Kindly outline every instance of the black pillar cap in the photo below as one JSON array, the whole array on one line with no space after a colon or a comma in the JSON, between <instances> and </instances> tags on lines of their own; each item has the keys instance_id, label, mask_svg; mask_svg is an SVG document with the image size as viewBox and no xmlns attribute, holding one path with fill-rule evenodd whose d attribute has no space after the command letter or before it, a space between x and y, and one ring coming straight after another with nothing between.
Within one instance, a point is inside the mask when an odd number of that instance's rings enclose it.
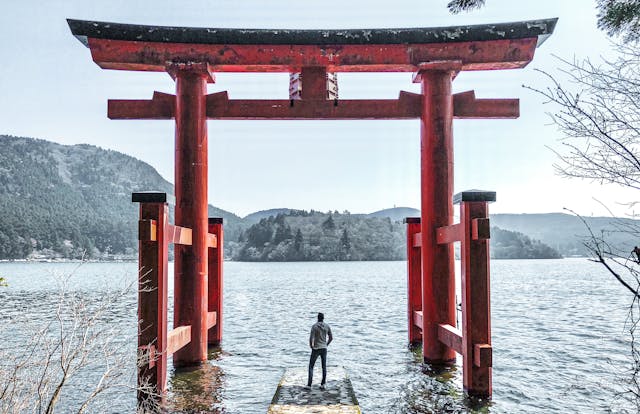
<instances>
[{"instance_id":1,"label":"black pillar cap","mask_svg":"<svg viewBox=\"0 0 640 414\"><path fill-rule=\"evenodd\" d=\"M221 217L209 217L208 220L208 224L223 224L223 218Z\"/></svg>"},{"instance_id":2,"label":"black pillar cap","mask_svg":"<svg viewBox=\"0 0 640 414\"><path fill-rule=\"evenodd\" d=\"M143 203L163 203L167 202L167 194L162 192L133 192L132 195L132 202Z\"/></svg>"},{"instance_id":3,"label":"black pillar cap","mask_svg":"<svg viewBox=\"0 0 640 414\"><path fill-rule=\"evenodd\" d=\"M419 217L407 217L402 221L406 224L413 223L417 223L417 224L421 223L421 218Z\"/></svg>"},{"instance_id":4,"label":"black pillar cap","mask_svg":"<svg viewBox=\"0 0 640 414\"><path fill-rule=\"evenodd\" d=\"M456 194L453 198L453 203L458 204L462 202L496 202L496 191L468 190Z\"/></svg>"}]
</instances>

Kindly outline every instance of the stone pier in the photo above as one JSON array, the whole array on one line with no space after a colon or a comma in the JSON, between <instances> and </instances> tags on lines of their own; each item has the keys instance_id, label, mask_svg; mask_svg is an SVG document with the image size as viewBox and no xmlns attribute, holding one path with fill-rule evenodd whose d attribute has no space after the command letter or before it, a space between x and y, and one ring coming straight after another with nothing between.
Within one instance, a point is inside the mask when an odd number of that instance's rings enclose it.
<instances>
[{"instance_id":1,"label":"stone pier","mask_svg":"<svg viewBox=\"0 0 640 414\"><path fill-rule=\"evenodd\" d=\"M287 369L280 382L268 410L267 414L361 414L359 406L350 380L343 367L328 367L327 380L325 390L320 389L319 381L321 377L321 372L314 372L314 378L317 382L309 390L305 387L307 379L307 367Z\"/></svg>"}]
</instances>

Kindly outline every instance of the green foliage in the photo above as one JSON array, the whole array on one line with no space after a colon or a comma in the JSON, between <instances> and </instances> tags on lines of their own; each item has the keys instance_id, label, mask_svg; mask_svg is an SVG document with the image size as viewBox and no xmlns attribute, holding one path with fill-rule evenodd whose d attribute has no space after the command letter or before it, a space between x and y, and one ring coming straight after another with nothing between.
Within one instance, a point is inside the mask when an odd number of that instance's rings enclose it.
<instances>
[{"instance_id":1,"label":"green foliage","mask_svg":"<svg viewBox=\"0 0 640 414\"><path fill-rule=\"evenodd\" d=\"M337 228L336 227L335 223L331 214L329 214L327 218L322 224L322 226L323 230L328 231L333 231Z\"/></svg>"},{"instance_id":2,"label":"green foliage","mask_svg":"<svg viewBox=\"0 0 640 414\"><path fill-rule=\"evenodd\" d=\"M605 31L611 36L621 35L626 41L635 41L640 39L640 0L597 0L598 18L598 28ZM485 0L451 0L448 4L449 11L456 14L461 12L480 8L485 5Z\"/></svg>"},{"instance_id":3,"label":"green foliage","mask_svg":"<svg viewBox=\"0 0 640 414\"><path fill-rule=\"evenodd\" d=\"M8 286L8 285L4 277L0 277L0 287L4 287Z\"/></svg>"},{"instance_id":4,"label":"green foliage","mask_svg":"<svg viewBox=\"0 0 640 414\"><path fill-rule=\"evenodd\" d=\"M406 260L406 226L399 222L393 222L387 217L376 217L334 213L324 214L316 212L312 214L305 214L298 211L291 211L285 215L281 213L261 220L247 229L240 238L240 248L234 250L233 259L243 261L349 261L376 260ZM562 258L558 252L544 243L530 238L524 234L492 227L491 249L492 257L498 259Z\"/></svg>"},{"instance_id":5,"label":"green foliage","mask_svg":"<svg viewBox=\"0 0 640 414\"><path fill-rule=\"evenodd\" d=\"M553 259L563 257L556 250L538 240L533 240L522 233L511 231L501 229L497 227L491 227L491 240L490 245L492 258L499 259Z\"/></svg>"},{"instance_id":6,"label":"green foliage","mask_svg":"<svg viewBox=\"0 0 640 414\"><path fill-rule=\"evenodd\" d=\"M627 40L637 40L640 36L640 0L598 0L597 4L599 9L598 16L598 28L605 30L610 36L621 35Z\"/></svg>"},{"instance_id":7,"label":"green foliage","mask_svg":"<svg viewBox=\"0 0 640 414\"><path fill-rule=\"evenodd\" d=\"M173 195L173 186L165 180L149 165L130 156L88 145L65 146L41 140L0 135L0 259L23 259L28 257L103 258L119 255L134 257L137 246L138 206L131 202L131 193L138 191L161 191ZM210 216L223 216L226 224L241 221L238 217L210 206ZM232 228L225 236L232 242L239 232Z\"/></svg>"},{"instance_id":8,"label":"green foliage","mask_svg":"<svg viewBox=\"0 0 640 414\"><path fill-rule=\"evenodd\" d=\"M447 6L452 13L459 13L463 11L469 11L469 10L483 7L485 3L485 0L451 0Z\"/></svg>"},{"instance_id":9,"label":"green foliage","mask_svg":"<svg viewBox=\"0 0 640 414\"><path fill-rule=\"evenodd\" d=\"M350 214L309 212L292 210L288 213L264 218L247 229L240 238L247 240L232 258L243 261L326 261L349 260L403 260L406 254L404 244L405 228L402 223L392 223L388 218L370 217L357 217Z\"/></svg>"},{"instance_id":10,"label":"green foliage","mask_svg":"<svg viewBox=\"0 0 640 414\"><path fill-rule=\"evenodd\" d=\"M64 146L41 140L0 135L0 144L4 150L0 154L0 259L47 258L109 258L116 254L134 257L137 249L137 230L138 208L130 199L131 192L154 190L173 194L173 186L162 178L151 166L129 156L87 145ZM313 211L278 209L275 214L267 216L267 212L257 212L250 216L262 218L244 221L235 215L210 206L209 216L223 216L225 223L225 255L238 260L255 261L288 261L379 260L403 260L406 256L405 225L376 213L369 216L335 212L324 213ZM498 257L532 257L553 255L529 239L509 236ZM493 244L501 246L499 231Z\"/></svg>"}]
</instances>

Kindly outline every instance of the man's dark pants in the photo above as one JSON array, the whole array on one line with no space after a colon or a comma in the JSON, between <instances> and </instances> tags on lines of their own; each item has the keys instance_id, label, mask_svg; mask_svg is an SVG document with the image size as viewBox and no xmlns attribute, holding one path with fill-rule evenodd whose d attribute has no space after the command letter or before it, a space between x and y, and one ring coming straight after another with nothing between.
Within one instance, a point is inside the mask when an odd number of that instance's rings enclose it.
<instances>
[{"instance_id":1,"label":"man's dark pants","mask_svg":"<svg viewBox=\"0 0 640 414\"><path fill-rule=\"evenodd\" d=\"M308 375L308 386L311 386L313 378L313 369L316 361L319 355L321 357L322 371L323 377L322 375L322 380L321 384L324 385L326 382L326 366L327 348L323 348L321 349L313 349L311 355L309 364Z\"/></svg>"}]
</instances>

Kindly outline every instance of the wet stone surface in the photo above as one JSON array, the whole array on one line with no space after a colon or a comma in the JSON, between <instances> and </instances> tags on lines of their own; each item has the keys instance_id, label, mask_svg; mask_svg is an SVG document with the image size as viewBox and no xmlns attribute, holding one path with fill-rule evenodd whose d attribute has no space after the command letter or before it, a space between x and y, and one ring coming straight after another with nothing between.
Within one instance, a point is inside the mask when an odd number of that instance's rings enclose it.
<instances>
[{"instance_id":1,"label":"wet stone surface","mask_svg":"<svg viewBox=\"0 0 640 414\"><path fill-rule=\"evenodd\" d=\"M351 383L342 367L328 367L327 381L324 391L317 382L310 389L306 387L307 375L307 368L299 368L289 369L284 373L267 414L311 413L320 413L324 414L335 413L361 413ZM321 375L319 372L314 372L314 379L319 380Z\"/></svg>"}]
</instances>

